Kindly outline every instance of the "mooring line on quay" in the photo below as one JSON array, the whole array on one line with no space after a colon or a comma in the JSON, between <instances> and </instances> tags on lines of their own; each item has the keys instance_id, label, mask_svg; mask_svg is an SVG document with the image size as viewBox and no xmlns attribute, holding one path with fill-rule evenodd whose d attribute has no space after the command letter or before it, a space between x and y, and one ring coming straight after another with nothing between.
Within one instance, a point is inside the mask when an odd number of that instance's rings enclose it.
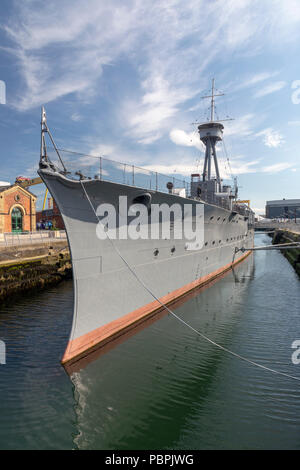
<instances>
[{"instance_id":1,"label":"mooring line on quay","mask_svg":"<svg viewBox=\"0 0 300 470\"><path fill-rule=\"evenodd\" d=\"M195 333L216 347L239 359L252 365L275 374L283 376L300 382L300 377L293 376L287 373L281 372L258 363L236 353L222 346L209 338L198 330L197 330L177 315L155 295L139 276L123 256L113 242L113 241L106 232L106 235L112 246L118 255L136 279L149 294L165 309L176 319L190 329ZM81 185L83 189L85 195L98 221L103 225L96 212L88 194L85 188L82 180L80 180ZM248 251L248 248L244 248L244 250L244 251ZM242 251L243 249L239 249L235 251Z\"/></svg>"},{"instance_id":2,"label":"mooring line on quay","mask_svg":"<svg viewBox=\"0 0 300 470\"><path fill-rule=\"evenodd\" d=\"M288 243L272 245L264 245L256 247L249 247L236 248L236 253L239 251L245 252L246 251L250 251L269 250L276 250L276 249L280 250L287 249L291 249L300 247L300 242L288 242Z\"/></svg>"}]
</instances>

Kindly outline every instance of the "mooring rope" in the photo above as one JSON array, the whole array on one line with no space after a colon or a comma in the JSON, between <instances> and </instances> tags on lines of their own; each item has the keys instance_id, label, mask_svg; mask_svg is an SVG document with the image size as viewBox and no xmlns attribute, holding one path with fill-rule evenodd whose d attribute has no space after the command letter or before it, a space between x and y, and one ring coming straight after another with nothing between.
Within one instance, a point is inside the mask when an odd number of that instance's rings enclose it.
<instances>
[{"instance_id":1,"label":"mooring rope","mask_svg":"<svg viewBox=\"0 0 300 470\"><path fill-rule=\"evenodd\" d=\"M298 248L300 247L300 242L288 242L288 243L272 245L266 245L255 247L244 247L237 249L236 248L236 252L241 251L243 252L248 251L270 250L280 250Z\"/></svg>"},{"instance_id":2,"label":"mooring rope","mask_svg":"<svg viewBox=\"0 0 300 470\"><path fill-rule=\"evenodd\" d=\"M136 279L151 296L165 309L176 319L194 332L201 337L213 345L229 354L238 358L250 364L262 369L273 373L279 375L284 376L288 378L300 381L300 377L296 377L286 373L278 371L253 361L230 350L222 346L209 338L198 330L197 330L177 315L155 295L139 276L123 256L113 242L113 241L106 232L106 235L111 244L113 248ZM83 189L85 195L98 221L98 222L102 223L99 218L97 214L85 188L82 180L80 180L81 185Z\"/></svg>"}]
</instances>

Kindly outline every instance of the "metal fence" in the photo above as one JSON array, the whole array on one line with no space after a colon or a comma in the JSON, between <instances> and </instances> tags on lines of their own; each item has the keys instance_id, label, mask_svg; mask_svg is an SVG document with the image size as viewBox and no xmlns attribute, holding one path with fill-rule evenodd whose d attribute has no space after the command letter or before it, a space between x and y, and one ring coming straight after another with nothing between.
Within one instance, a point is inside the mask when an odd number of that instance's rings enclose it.
<instances>
[{"instance_id":1,"label":"metal fence","mask_svg":"<svg viewBox=\"0 0 300 470\"><path fill-rule=\"evenodd\" d=\"M277 229L282 230L287 230L292 231L298 233L300 233L300 219L296 219L297 223L294 222L296 221L288 220L265 220L259 221L255 223L255 228L259 230L259 229L264 230L273 230Z\"/></svg>"},{"instance_id":2,"label":"metal fence","mask_svg":"<svg viewBox=\"0 0 300 470\"><path fill-rule=\"evenodd\" d=\"M68 172L68 177L72 179L94 179L113 182L142 188L164 192L168 192L167 183L173 183L173 191L185 189L185 196L190 196L190 182L182 178L178 178L174 175L167 175L154 171L151 169L139 167L135 165L127 163L122 163L100 156L95 156L87 155L60 149L59 151L65 166ZM50 151L49 156L50 160L61 170L63 170L62 165L56 154Z\"/></svg>"},{"instance_id":3,"label":"metal fence","mask_svg":"<svg viewBox=\"0 0 300 470\"><path fill-rule=\"evenodd\" d=\"M18 233L14 232L8 233L4 233L0 234L0 246L5 247L14 246L43 243L60 241L67 239L65 230L41 230L34 232L20 232Z\"/></svg>"},{"instance_id":4,"label":"metal fence","mask_svg":"<svg viewBox=\"0 0 300 470\"><path fill-rule=\"evenodd\" d=\"M169 192L168 183L172 183L172 193L186 197L191 197L191 182L173 175L166 175L144 167L144 168L128 163L122 163L100 156L93 156L70 151L69 150L59 149L60 154L68 173L67 176L72 179L93 179L113 182L161 192ZM229 198L219 197L214 194L206 192L201 194L201 200L211 204L231 210L232 206ZM54 150L50 149L49 158L52 163L54 163L59 170L63 171L64 169L60 160ZM242 206L236 205L234 210L242 215L246 215L250 210Z\"/></svg>"}]
</instances>

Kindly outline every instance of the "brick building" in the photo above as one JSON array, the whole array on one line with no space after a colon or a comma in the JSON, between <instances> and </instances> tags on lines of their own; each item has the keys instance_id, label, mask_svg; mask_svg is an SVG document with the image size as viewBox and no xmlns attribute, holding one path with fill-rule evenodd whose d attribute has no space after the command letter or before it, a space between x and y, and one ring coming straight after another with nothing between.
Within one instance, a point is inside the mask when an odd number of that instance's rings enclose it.
<instances>
[{"instance_id":1,"label":"brick building","mask_svg":"<svg viewBox=\"0 0 300 470\"><path fill-rule=\"evenodd\" d=\"M6 186L0 186L0 233L9 232L17 232L36 231L36 204L37 196L17 184Z\"/></svg>"},{"instance_id":2,"label":"brick building","mask_svg":"<svg viewBox=\"0 0 300 470\"><path fill-rule=\"evenodd\" d=\"M37 212L36 217L37 222L46 224L44 223L50 222L54 228L59 229L65 229L65 228L61 214L58 208L54 199L53 198L49 198L48 203L48 209L41 211Z\"/></svg>"}]
</instances>

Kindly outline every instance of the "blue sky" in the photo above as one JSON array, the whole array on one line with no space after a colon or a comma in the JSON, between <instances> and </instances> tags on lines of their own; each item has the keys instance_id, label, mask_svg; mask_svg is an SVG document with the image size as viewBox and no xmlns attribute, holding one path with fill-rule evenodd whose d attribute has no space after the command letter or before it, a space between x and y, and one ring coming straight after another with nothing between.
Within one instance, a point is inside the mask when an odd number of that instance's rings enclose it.
<instances>
[{"instance_id":1,"label":"blue sky","mask_svg":"<svg viewBox=\"0 0 300 470\"><path fill-rule=\"evenodd\" d=\"M35 176L39 157L40 135L40 106L45 105L50 129L60 147L93 155L102 155L121 162L126 161L165 173L188 175L203 166L203 149L192 122L204 120L209 103L200 98L208 92L213 76L217 88L227 94L217 100L217 111L220 119L230 116L235 120L225 123L224 139L233 174L237 176L241 199L250 199L252 207L259 213L263 212L266 199L299 198L300 151L299 146L300 124L300 2L296 0L188 0L127 0L105 2L101 0L54 0L50 2L1 0L0 56L0 79L6 83L6 104L0 104L1 162L0 180L13 182L17 175ZM223 178L227 177L224 152L220 148L219 157ZM36 186L31 190L42 197L44 188Z\"/></svg>"}]
</instances>

